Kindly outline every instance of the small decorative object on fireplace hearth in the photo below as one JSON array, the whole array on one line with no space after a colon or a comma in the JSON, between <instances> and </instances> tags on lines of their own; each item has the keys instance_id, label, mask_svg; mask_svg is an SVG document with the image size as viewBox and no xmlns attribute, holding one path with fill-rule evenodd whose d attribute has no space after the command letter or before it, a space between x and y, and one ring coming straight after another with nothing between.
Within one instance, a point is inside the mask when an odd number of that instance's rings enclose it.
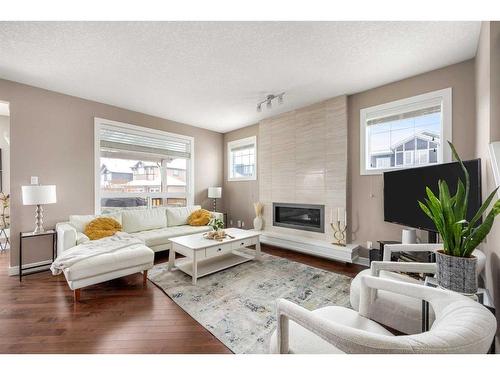
<instances>
[{"instance_id":1,"label":"small decorative object on fireplace hearth","mask_svg":"<svg viewBox=\"0 0 500 375\"><path fill-rule=\"evenodd\" d=\"M337 208L337 219L338 220L334 221L333 216L333 209L331 209L330 216L330 224L332 228L335 241L333 244L340 246L346 246L346 240L347 218L346 211L344 208L343 222L341 219L341 208Z\"/></svg>"},{"instance_id":2,"label":"small decorative object on fireplace hearth","mask_svg":"<svg viewBox=\"0 0 500 375\"><path fill-rule=\"evenodd\" d=\"M455 195L451 196L446 181L440 180L438 184L439 192L437 197L428 186L426 190L427 196L424 203L418 202L420 207L433 222L443 241L443 250L438 251L436 255L437 269L437 281L439 286L464 294L474 294L477 290L476 264L478 260L471 254L475 249L485 238L491 230L495 218L500 212L500 198L495 203L480 225L478 222L492 202L498 189L498 187L491 193L477 212L469 221L466 217L470 184L469 173L457 153L452 143L448 142L454 157L460 163L465 179L465 184L459 178Z\"/></svg>"},{"instance_id":3,"label":"small decorative object on fireplace hearth","mask_svg":"<svg viewBox=\"0 0 500 375\"><path fill-rule=\"evenodd\" d=\"M257 230L261 230L263 226L263 222L262 213L263 207L262 203L258 202L257 201L254 205L255 214L256 216L253 221L254 229Z\"/></svg>"}]
</instances>

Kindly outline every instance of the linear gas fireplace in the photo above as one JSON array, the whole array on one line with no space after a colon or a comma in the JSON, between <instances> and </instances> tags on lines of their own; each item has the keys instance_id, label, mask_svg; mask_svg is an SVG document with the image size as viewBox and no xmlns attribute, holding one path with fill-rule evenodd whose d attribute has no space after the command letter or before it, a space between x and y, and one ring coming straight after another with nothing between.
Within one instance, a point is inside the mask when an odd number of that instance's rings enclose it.
<instances>
[{"instance_id":1,"label":"linear gas fireplace","mask_svg":"<svg viewBox=\"0 0 500 375\"><path fill-rule=\"evenodd\" d=\"M308 231L319 232L324 233L324 205L301 204L289 203L273 203L273 225L276 226L289 228Z\"/></svg>"}]
</instances>

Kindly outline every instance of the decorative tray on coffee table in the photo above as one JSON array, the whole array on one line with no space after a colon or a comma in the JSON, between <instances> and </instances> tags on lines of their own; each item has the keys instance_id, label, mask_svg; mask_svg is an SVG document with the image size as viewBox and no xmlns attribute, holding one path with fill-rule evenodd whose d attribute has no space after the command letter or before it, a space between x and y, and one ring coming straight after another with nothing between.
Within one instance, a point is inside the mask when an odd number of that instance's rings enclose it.
<instances>
[{"instance_id":1,"label":"decorative tray on coffee table","mask_svg":"<svg viewBox=\"0 0 500 375\"><path fill-rule=\"evenodd\" d=\"M213 240L221 242L226 238L234 239L235 237L228 234L223 231L211 231L213 232L208 232L203 234L203 237L207 239Z\"/></svg>"}]
</instances>

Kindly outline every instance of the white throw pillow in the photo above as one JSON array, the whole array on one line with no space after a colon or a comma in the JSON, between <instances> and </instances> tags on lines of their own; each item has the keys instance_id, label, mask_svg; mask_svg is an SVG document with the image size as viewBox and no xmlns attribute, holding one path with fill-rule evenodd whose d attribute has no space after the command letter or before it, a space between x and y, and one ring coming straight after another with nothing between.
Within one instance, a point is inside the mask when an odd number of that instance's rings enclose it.
<instances>
[{"instance_id":1,"label":"white throw pillow","mask_svg":"<svg viewBox=\"0 0 500 375\"><path fill-rule=\"evenodd\" d=\"M149 209L131 210L127 210L122 212L122 221L123 231L128 233L132 233L159 228L163 228L167 226L167 219L164 206L157 208Z\"/></svg>"},{"instance_id":2,"label":"white throw pillow","mask_svg":"<svg viewBox=\"0 0 500 375\"><path fill-rule=\"evenodd\" d=\"M202 206L196 205L195 206L177 207L166 207L167 215L167 222L169 227L182 225L186 225L189 215L193 212L202 208L200 207Z\"/></svg>"},{"instance_id":3,"label":"white throw pillow","mask_svg":"<svg viewBox=\"0 0 500 375\"><path fill-rule=\"evenodd\" d=\"M76 244L79 245L86 242L90 241L90 239L83 233L77 232L77 239Z\"/></svg>"},{"instance_id":4,"label":"white throw pillow","mask_svg":"<svg viewBox=\"0 0 500 375\"><path fill-rule=\"evenodd\" d=\"M94 215L69 215L69 223L79 232L84 233L85 227L88 223L96 218L101 217L107 217L112 218L122 224L122 216L121 211L117 213L110 214Z\"/></svg>"}]
</instances>

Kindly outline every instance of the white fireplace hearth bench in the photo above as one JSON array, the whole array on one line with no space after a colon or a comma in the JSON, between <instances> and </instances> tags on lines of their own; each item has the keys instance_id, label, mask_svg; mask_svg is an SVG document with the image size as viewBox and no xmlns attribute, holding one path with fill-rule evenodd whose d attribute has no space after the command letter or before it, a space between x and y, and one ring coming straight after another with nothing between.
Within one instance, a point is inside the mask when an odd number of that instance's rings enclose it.
<instances>
[{"instance_id":1,"label":"white fireplace hearth bench","mask_svg":"<svg viewBox=\"0 0 500 375\"><path fill-rule=\"evenodd\" d=\"M259 231L260 235L260 242L266 244L283 248L328 259L349 263L354 263L358 261L359 253L359 245L355 244L347 244L343 246L333 244L327 241L310 238L305 236L301 236L294 234L288 234L275 232L271 230Z\"/></svg>"}]
</instances>

